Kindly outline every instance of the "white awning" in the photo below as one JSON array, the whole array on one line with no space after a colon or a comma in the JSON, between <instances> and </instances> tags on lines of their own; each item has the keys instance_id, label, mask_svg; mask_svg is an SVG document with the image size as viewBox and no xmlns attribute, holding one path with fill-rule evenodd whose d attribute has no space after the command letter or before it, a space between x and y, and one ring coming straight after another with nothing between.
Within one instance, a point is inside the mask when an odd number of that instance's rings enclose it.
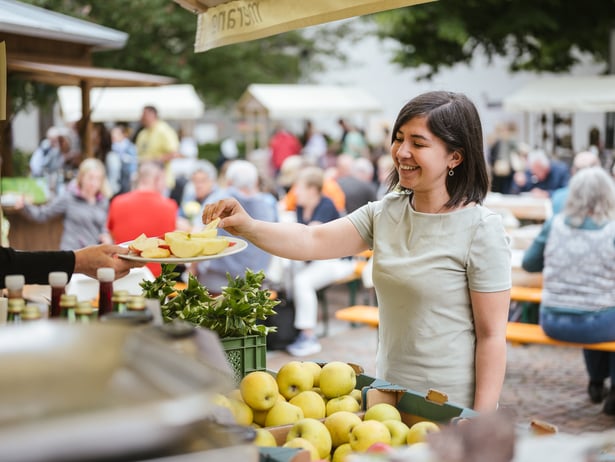
<instances>
[{"instance_id":1,"label":"white awning","mask_svg":"<svg viewBox=\"0 0 615 462\"><path fill-rule=\"evenodd\" d=\"M198 14L198 26L194 51L199 52L226 45L253 40L297 29L356 16L364 15L424 3L433 0L253 0L174 0L185 8Z\"/></svg>"},{"instance_id":2,"label":"white awning","mask_svg":"<svg viewBox=\"0 0 615 462\"><path fill-rule=\"evenodd\" d=\"M92 88L90 95L90 102L92 109L91 120L97 122L128 121L138 121L141 117L143 106L151 105L157 108L160 118L167 120L193 120L201 117L204 112L204 104L197 94L193 86L186 84L155 87L134 87ZM58 88L58 97L63 118L68 121L80 120L81 116L81 91L79 87L71 86L64 86Z\"/></svg>"},{"instance_id":3,"label":"white awning","mask_svg":"<svg viewBox=\"0 0 615 462\"><path fill-rule=\"evenodd\" d=\"M605 76L572 76L537 79L527 84L520 89L503 100L503 108L508 111L545 112L615 112L615 75L607 75Z\"/></svg>"},{"instance_id":4,"label":"white awning","mask_svg":"<svg viewBox=\"0 0 615 462\"><path fill-rule=\"evenodd\" d=\"M314 117L319 115L346 116L361 114L377 113L382 111L381 103L373 96L363 89L349 86L323 85L264 84L251 84L237 103L237 108L243 115L256 114L265 114L271 120Z\"/></svg>"}]
</instances>

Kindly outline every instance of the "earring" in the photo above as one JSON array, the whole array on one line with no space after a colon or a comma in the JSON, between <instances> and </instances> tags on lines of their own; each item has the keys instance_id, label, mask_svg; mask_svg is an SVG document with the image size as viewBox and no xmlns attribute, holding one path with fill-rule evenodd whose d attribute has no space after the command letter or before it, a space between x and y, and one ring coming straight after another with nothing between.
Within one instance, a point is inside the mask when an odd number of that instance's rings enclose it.
<instances>
[{"instance_id":1,"label":"earring","mask_svg":"<svg viewBox=\"0 0 615 462\"><path fill-rule=\"evenodd\" d=\"M449 169L448 174L450 177L454 176L455 173L453 169L451 169L453 168Z\"/></svg>"}]
</instances>

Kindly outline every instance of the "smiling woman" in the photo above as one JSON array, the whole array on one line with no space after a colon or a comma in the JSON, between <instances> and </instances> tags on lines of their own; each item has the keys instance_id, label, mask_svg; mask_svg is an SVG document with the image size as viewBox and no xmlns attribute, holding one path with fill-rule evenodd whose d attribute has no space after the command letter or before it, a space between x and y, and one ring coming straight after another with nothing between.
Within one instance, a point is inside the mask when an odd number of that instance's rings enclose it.
<instances>
[{"instance_id":1,"label":"smiling woman","mask_svg":"<svg viewBox=\"0 0 615 462\"><path fill-rule=\"evenodd\" d=\"M428 92L410 100L400 111L392 132L391 154L395 168L390 180L390 191L382 200L369 203L346 216L323 224L307 226L296 223L268 223L252 219L235 200L225 200L205 207L203 217L205 223L220 217L220 226L246 238L267 252L295 260L324 260L357 254L369 248L373 249L373 281L379 304L379 342L376 377L423 393L432 387L449 395L450 400L482 412L496 410L504 377L506 362L506 329L511 281L510 247L500 216L481 205L489 186L484 155L481 125L476 108L464 95L448 92Z\"/></svg>"}]
</instances>

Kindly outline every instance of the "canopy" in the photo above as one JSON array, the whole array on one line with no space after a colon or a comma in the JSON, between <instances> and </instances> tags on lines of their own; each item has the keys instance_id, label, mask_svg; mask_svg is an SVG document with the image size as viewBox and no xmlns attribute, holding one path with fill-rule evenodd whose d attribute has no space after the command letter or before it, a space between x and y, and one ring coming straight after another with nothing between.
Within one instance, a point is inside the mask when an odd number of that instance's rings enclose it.
<instances>
[{"instance_id":1,"label":"canopy","mask_svg":"<svg viewBox=\"0 0 615 462\"><path fill-rule=\"evenodd\" d=\"M327 22L389 10L427 2L432 0L310 0L306 1L294 0L174 0L185 8L198 14L198 25L194 51L200 52L225 45L257 39L293 30Z\"/></svg>"},{"instance_id":2,"label":"canopy","mask_svg":"<svg viewBox=\"0 0 615 462\"><path fill-rule=\"evenodd\" d=\"M160 117L167 120L187 120L196 119L202 116L204 112L204 104L197 94L193 86L186 84L155 87L129 87L107 88L94 88L90 90L91 111L91 120L95 122L126 121L139 121L144 106L151 105L157 108ZM58 98L62 114L65 120L79 120L81 116L81 88L72 86L63 86L58 89Z\"/></svg>"},{"instance_id":3,"label":"canopy","mask_svg":"<svg viewBox=\"0 0 615 462\"><path fill-rule=\"evenodd\" d=\"M303 118L324 115L345 116L380 112L382 107L379 101L363 89L349 86L323 85L263 84L251 84L237 103L237 108L243 115L254 114L262 114L275 120L299 117Z\"/></svg>"},{"instance_id":4,"label":"canopy","mask_svg":"<svg viewBox=\"0 0 615 462\"><path fill-rule=\"evenodd\" d=\"M527 84L520 89L503 100L503 106L506 111L545 112L615 112L615 75L605 75L603 76L572 76L538 79Z\"/></svg>"}]
</instances>

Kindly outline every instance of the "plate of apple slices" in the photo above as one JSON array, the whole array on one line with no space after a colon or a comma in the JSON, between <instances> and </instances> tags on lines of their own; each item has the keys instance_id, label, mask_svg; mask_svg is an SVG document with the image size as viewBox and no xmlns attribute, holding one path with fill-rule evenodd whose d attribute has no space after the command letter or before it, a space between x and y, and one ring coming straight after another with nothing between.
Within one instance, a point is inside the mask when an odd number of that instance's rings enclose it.
<instances>
[{"instance_id":1,"label":"plate of apple slices","mask_svg":"<svg viewBox=\"0 0 615 462\"><path fill-rule=\"evenodd\" d=\"M125 259L142 262L173 263L186 263L218 258L235 254L247 249L247 242L239 238L228 236L218 236L215 227L195 232L175 231L165 233L163 237L150 237L142 234L132 241L120 244L129 248L130 252L118 256Z\"/></svg>"}]
</instances>

